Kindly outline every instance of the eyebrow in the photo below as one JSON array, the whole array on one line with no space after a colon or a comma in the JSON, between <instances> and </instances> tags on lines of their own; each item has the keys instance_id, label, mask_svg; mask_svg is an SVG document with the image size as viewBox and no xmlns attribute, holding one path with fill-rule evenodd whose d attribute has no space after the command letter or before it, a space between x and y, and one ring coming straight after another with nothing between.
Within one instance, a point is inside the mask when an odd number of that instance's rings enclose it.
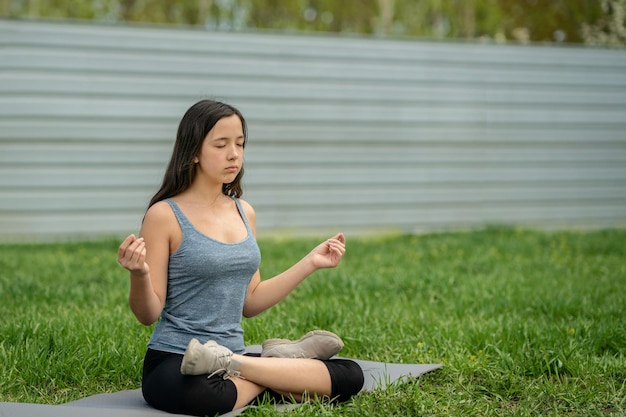
<instances>
[{"instance_id":1,"label":"eyebrow","mask_svg":"<svg viewBox=\"0 0 626 417\"><path fill-rule=\"evenodd\" d=\"M230 140L232 138L226 137L220 137L216 138L213 138L212 140L213 142L220 141ZM233 139L236 140L244 139L246 138L242 135L238 136Z\"/></svg>"}]
</instances>

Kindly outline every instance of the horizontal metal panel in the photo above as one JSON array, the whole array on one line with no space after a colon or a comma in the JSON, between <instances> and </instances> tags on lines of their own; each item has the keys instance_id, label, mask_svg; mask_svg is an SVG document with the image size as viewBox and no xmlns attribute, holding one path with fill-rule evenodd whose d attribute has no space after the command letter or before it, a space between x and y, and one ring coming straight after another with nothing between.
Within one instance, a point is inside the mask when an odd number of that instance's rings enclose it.
<instances>
[{"instance_id":1,"label":"horizontal metal panel","mask_svg":"<svg viewBox=\"0 0 626 417\"><path fill-rule=\"evenodd\" d=\"M311 143L324 144L349 143L355 147L383 141L391 146L449 143L458 146L474 145L505 146L511 143L541 148L555 146L626 146L626 120L608 124L544 123L500 125L492 124L488 126L475 123L444 124L428 122L378 123L372 124L343 121L322 124L309 121L281 121L278 114L271 120L256 119L253 115L246 115L249 129L249 150L254 149L258 144ZM0 115L0 141L8 143L25 140L36 143L47 141L92 142L105 140L114 143L172 145L181 115L155 119L85 118L75 115L64 118L38 118L33 116L5 119Z\"/></svg>"},{"instance_id":2,"label":"horizontal metal panel","mask_svg":"<svg viewBox=\"0 0 626 417\"><path fill-rule=\"evenodd\" d=\"M172 144L163 143L147 144L106 142L88 142L71 143L62 142L58 143L25 141L5 143L0 142L0 165L4 166L15 165L35 165L39 167L46 166L51 167L60 166L67 168L74 166L92 167L98 165L107 167L113 170L117 166L145 166L159 167L164 171L171 155Z\"/></svg>"},{"instance_id":3,"label":"horizontal metal panel","mask_svg":"<svg viewBox=\"0 0 626 417\"><path fill-rule=\"evenodd\" d=\"M76 51L41 49L37 50L6 47L2 54L3 59L0 63L0 70L80 71L84 73L97 73L161 75L193 77L224 76L250 78L259 80L288 78L298 80L314 78L332 80L351 80L375 82L416 83L472 83L482 85L493 85L508 84L546 86L570 85L583 83L598 88L608 87L625 88L626 83L619 72L604 72L601 77L594 75L592 71L583 71L563 65L548 69L532 66L523 69L518 66L506 66L500 69L496 66L478 67L460 65L456 66L444 63L435 66L419 65L412 63L399 63L393 66L381 61L369 63L347 62L282 60L279 65L275 58L262 59L252 56L195 55L183 56L179 55L123 53L104 50ZM252 65L255 71L249 71Z\"/></svg>"},{"instance_id":4,"label":"horizontal metal panel","mask_svg":"<svg viewBox=\"0 0 626 417\"><path fill-rule=\"evenodd\" d=\"M541 204L545 202L567 205L593 201L599 204L606 203L615 203L626 200L626 184L582 184L566 185L553 183L534 187L526 185L506 186L485 184L481 187L465 187L455 184L446 186L432 187L425 185L408 187L391 184L383 187L377 186L355 188L332 185L322 188L297 189L284 187L279 189L272 188L252 189L244 193L244 198L258 210L266 210L277 206L289 209L306 210L308 206L322 208L329 206L342 206L348 211L360 210L362 205L373 207L387 207L394 206L431 208L435 210L444 209L451 205L455 207L470 206L478 206L486 204L515 204L532 202Z\"/></svg>"},{"instance_id":5,"label":"horizontal metal panel","mask_svg":"<svg viewBox=\"0 0 626 417\"><path fill-rule=\"evenodd\" d=\"M154 188L159 185L163 177L163 169L130 166L117 169L97 167L59 167L41 168L35 165L24 167L8 167L0 166L0 189L35 188L47 187L60 189L76 187L86 188L91 187L150 187Z\"/></svg>"},{"instance_id":6,"label":"horizontal metal panel","mask_svg":"<svg viewBox=\"0 0 626 417\"><path fill-rule=\"evenodd\" d=\"M194 54L210 53L228 55L271 56L280 59L291 57L301 59L352 60L356 57L377 61L383 60L390 62L418 60L422 56L429 56L438 61L452 63L458 62L492 66L499 56L515 65L550 66L557 63L595 68L613 68L619 65L626 67L625 57L606 49L570 46L553 46L499 45L463 42L432 42L421 40L397 40L350 36L287 36L260 31L252 33L241 33L207 32L203 30L173 29L166 26L159 28L112 26L93 24L87 26L37 22L21 22L2 21L0 25L0 42L28 47L36 46L57 47L61 46L70 49L82 49L107 48L135 52L149 51ZM581 64L579 57L583 48L590 59Z\"/></svg>"},{"instance_id":7,"label":"horizontal metal panel","mask_svg":"<svg viewBox=\"0 0 626 417\"><path fill-rule=\"evenodd\" d=\"M350 145L328 145L315 147L305 144L301 146L265 147L259 146L246 157L246 162L250 165L267 167L278 162L283 166L295 165L301 167L307 164L314 164L319 166L356 165L379 165L396 166L403 165L438 166L466 166L476 164L483 166L527 166L532 167L542 164L554 165L575 164L573 166L601 164L606 167L615 164L626 163L626 146L589 147L545 147L541 149L535 147L479 146L418 146L398 148L386 145L370 144L356 148Z\"/></svg>"},{"instance_id":8,"label":"horizontal metal panel","mask_svg":"<svg viewBox=\"0 0 626 417\"><path fill-rule=\"evenodd\" d=\"M615 204L563 206L559 205L514 205L475 207L448 207L434 211L429 208L366 208L362 210L348 212L339 208L324 212L324 217L318 216L319 212L307 211L257 210L257 227L260 232L272 230L277 231L291 230L297 225L296 233L333 229L337 231L353 229L365 232L382 228L395 228L408 231L427 230L464 226L481 226L497 223L542 225L556 227L575 227L579 224L597 225L610 223L616 225L615 218L623 219L624 203ZM22 214L0 216L0 229L5 238L15 238L21 236L68 236L68 231L72 231L71 235L100 235L119 236L136 232L141 227L141 214L131 213L113 213L105 211L95 211L88 213L55 213L45 216ZM374 217L377 221L371 222Z\"/></svg>"},{"instance_id":9,"label":"horizontal metal panel","mask_svg":"<svg viewBox=\"0 0 626 417\"><path fill-rule=\"evenodd\" d=\"M494 204L549 204L574 205L579 203L614 204L626 201L626 184L611 185L598 183L566 185L556 184L536 186L504 186L498 185L467 188L456 185L435 187L425 185L408 187L391 184L384 186L358 187L346 187L330 184L323 188L257 187L245 191L243 198L259 211L273 210L278 205L282 210L297 211L315 208L322 210L329 207L351 211L360 210L363 205L373 208L397 207L445 209L449 206L460 207L477 207ZM156 189L145 188L133 189L68 189L61 192L44 188L40 189L15 189L2 191L3 198L0 202L0 216L16 213L47 214L71 211L76 213L89 211L134 212L141 216Z\"/></svg>"},{"instance_id":10,"label":"horizontal metal panel","mask_svg":"<svg viewBox=\"0 0 626 417\"><path fill-rule=\"evenodd\" d=\"M543 166L597 166L604 167L626 163L626 145L612 144L601 146L590 144L583 146L566 145L539 148L531 145L507 144L492 146L482 144L450 145L416 144L400 148L387 144L382 140L378 143L369 143L358 146L351 144L326 144L312 145L308 142L284 144L255 143L244 151L245 165L251 168L267 168L278 164L283 168L313 165L320 167L350 165L379 166L383 165L460 166L479 164L483 166L525 166L530 167ZM173 145L164 142L151 144L107 142L44 142L23 141L4 143L0 142L0 165L32 165L54 167L92 167L100 165L104 167L133 166L165 167L169 160Z\"/></svg>"},{"instance_id":11,"label":"horizontal metal panel","mask_svg":"<svg viewBox=\"0 0 626 417\"><path fill-rule=\"evenodd\" d=\"M246 172L246 185L252 187L261 185L292 186L318 186L326 184L363 185L361 184L376 185L394 183L410 185L415 184L434 184L447 183L470 184L495 183L534 183L546 181L560 181L567 183L586 181L606 181L613 182L626 181L626 168L623 164L605 167L573 167L555 168L547 166L522 168L516 167L505 167L491 168L478 165L474 167L419 167L393 166L361 167L339 166L332 169L314 166L299 169L294 167L282 169L277 164L277 168L249 168ZM27 187L39 188L44 187L61 188L82 187L154 187L160 184L163 174L163 169L147 167L121 166L115 169L99 167L58 167L42 168L37 166L23 167L18 166L9 168L1 166L0 171L0 190Z\"/></svg>"},{"instance_id":12,"label":"horizontal metal panel","mask_svg":"<svg viewBox=\"0 0 626 417\"><path fill-rule=\"evenodd\" d=\"M133 213L117 213L93 211L89 213L79 213L67 212L59 214L51 214L44 216L39 215L17 214L9 216L5 215L0 216L0 227L3 239L18 240L30 236L37 238L53 237L51 238L82 236L93 238L105 236L120 236L138 232L141 226L141 217Z\"/></svg>"},{"instance_id":13,"label":"horizontal metal panel","mask_svg":"<svg viewBox=\"0 0 626 417\"><path fill-rule=\"evenodd\" d=\"M396 227L401 230L418 230L423 228L430 229L434 226L445 227L462 225L467 226L483 226L496 223L511 224L525 224L558 225L562 227L574 226L579 222L599 221L612 218L622 219L622 223L617 225L625 226L624 217L624 202L618 202L617 204L561 205L539 205L523 204L489 205L477 207L448 207L435 210L420 207L402 208L391 207L374 209L367 207L362 210L348 212L340 209L325 211L323 218L313 211L301 210L297 211L275 210L267 211L257 210L257 227L261 229L265 228L278 230L289 229L291 225L297 224L304 229L328 228L332 227L339 231L344 227L370 230L379 227Z\"/></svg>"},{"instance_id":14,"label":"horizontal metal panel","mask_svg":"<svg viewBox=\"0 0 626 417\"><path fill-rule=\"evenodd\" d=\"M378 107L374 107L368 103L362 103L345 106L338 103L277 102L276 103L242 102L235 103L244 114L250 114L259 119L278 119L286 121L349 122L355 123L398 122L478 123L488 125L492 123L499 124L569 123L584 124L597 124L622 122L625 112L621 107L598 108L576 108L572 109L554 108L549 109L530 105L520 108L511 108L503 106L486 107L481 105L464 106L451 104L446 106L434 106L424 103ZM82 117L107 117L119 119L171 117L171 114L183 113L190 102L173 100L169 101L160 101L101 97L97 99L89 98L0 96L0 112L5 118L27 115L39 118L70 117L79 113Z\"/></svg>"},{"instance_id":15,"label":"horizontal metal panel","mask_svg":"<svg viewBox=\"0 0 626 417\"><path fill-rule=\"evenodd\" d=\"M609 167L568 167L562 168L540 167L536 168L502 167L492 169L478 165L474 167L457 167L453 165L447 167L384 167L368 168L343 166L331 169L316 167L304 169L272 169L268 168L248 169L246 182L251 186L267 184L286 185L320 185L332 183L340 183L348 185L357 184L375 184L398 183L405 184L446 183L455 182L459 184L506 183L516 182L525 183L548 181L561 181L566 183L580 181L621 181L626 180L626 166L621 165Z\"/></svg>"},{"instance_id":16,"label":"horizontal metal panel","mask_svg":"<svg viewBox=\"0 0 626 417\"><path fill-rule=\"evenodd\" d=\"M55 118L39 118L29 114L14 117L7 119L0 116L0 142L28 141L35 143L41 143L48 140L55 141L61 140L74 143L81 142L89 143L99 141L107 141L113 143L126 143L147 142L158 146L164 141L172 145L175 139L177 126L182 115L148 120L109 119L101 117L93 118L84 118L79 115L74 115L65 119Z\"/></svg>"},{"instance_id":17,"label":"horizontal metal panel","mask_svg":"<svg viewBox=\"0 0 626 417\"><path fill-rule=\"evenodd\" d=\"M259 230L316 230L339 227L355 231L391 228L409 231L503 223L539 225L624 225L626 215L626 53L605 49L405 41L325 36L291 36L257 33L209 33L204 31L0 20L0 237L14 236L121 235L138 229L148 199L156 191L169 158L179 120L192 102L205 97L220 99L240 107L250 124L243 195L257 208Z\"/></svg>"},{"instance_id":18,"label":"horizontal metal panel","mask_svg":"<svg viewBox=\"0 0 626 417\"><path fill-rule=\"evenodd\" d=\"M55 73L30 73L23 71L6 71L3 75L6 82L0 85L0 95L48 95L73 96L77 99L90 97L94 95L105 97L146 97L184 99L193 100L201 93L218 96L226 95L232 99L241 100L260 99L270 101L276 100L339 101L347 103L362 100L375 100L399 104L412 103L450 103L518 106L524 104L561 106L568 108L578 105L607 107L613 105L626 106L626 87L622 90L613 88L603 90L589 86L584 89L573 84L569 87L555 86L539 86L534 88L524 85L509 84L487 88L479 84L457 85L430 83L377 83L348 80L344 81L312 79L299 80L277 79L261 82L257 79L234 79L230 76L216 77L207 76L200 79L174 79L164 76L98 75Z\"/></svg>"}]
</instances>

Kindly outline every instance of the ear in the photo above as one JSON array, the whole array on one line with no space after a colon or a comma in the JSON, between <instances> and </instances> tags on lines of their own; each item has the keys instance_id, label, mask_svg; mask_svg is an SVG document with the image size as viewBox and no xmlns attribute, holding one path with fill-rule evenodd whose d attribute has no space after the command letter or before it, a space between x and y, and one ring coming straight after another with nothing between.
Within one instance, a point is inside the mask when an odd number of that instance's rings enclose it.
<instances>
[{"instance_id":1,"label":"ear","mask_svg":"<svg viewBox=\"0 0 626 417\"><path fill-rule=\"evenodd\" d=\"M194 164L196 164L200 161L199 160L197 156L193 158L195 159L193 160Z\"/></svg>"}]
</instances>

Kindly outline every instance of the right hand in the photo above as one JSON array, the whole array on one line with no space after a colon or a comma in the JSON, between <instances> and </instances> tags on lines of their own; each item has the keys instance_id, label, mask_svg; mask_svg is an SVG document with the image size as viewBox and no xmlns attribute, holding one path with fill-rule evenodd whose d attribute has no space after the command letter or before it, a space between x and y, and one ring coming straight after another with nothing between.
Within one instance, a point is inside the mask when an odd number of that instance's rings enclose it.
<instances>
[{"instance_id":1,"label":"right hand","mask_svg":"<svg viewBox=\"0 0 626 417\"><path fill-rule=\"evenodd\" d=\"M119 264L133 274L146 274L150 271L148 265L145 261L146 253L146 248L144 240L142 237L138 238L133 234L131 234L122 242L119 248L117 260Z\"/></svg>"}]
</instances>

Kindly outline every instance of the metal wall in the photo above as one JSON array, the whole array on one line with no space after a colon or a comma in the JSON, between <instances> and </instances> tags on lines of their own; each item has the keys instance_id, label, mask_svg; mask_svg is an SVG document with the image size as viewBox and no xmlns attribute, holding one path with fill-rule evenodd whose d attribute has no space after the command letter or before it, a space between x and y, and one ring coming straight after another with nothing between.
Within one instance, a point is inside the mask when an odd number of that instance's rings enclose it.
<instances>
[{"instance_id":1,"label":"metal wall","mask_svg":"<svg viewBox=\"0 0 626 417\"><path fill-rule=\"evenodd\" d=\"M256 208L259 232L318 233L337 230L360 232L394 229L408 232L475 227L493 223L542 227L598 227L626 225L626 51L568 47L501 45L252 33L211 33L197 30L0 20L0 240L123 235L137 230L147 202L160 183L180 119L188 107L201 98L216 98L240 107L249 122L249 145L246 151L245 198Z\"/></svg>"}]
</instances>

